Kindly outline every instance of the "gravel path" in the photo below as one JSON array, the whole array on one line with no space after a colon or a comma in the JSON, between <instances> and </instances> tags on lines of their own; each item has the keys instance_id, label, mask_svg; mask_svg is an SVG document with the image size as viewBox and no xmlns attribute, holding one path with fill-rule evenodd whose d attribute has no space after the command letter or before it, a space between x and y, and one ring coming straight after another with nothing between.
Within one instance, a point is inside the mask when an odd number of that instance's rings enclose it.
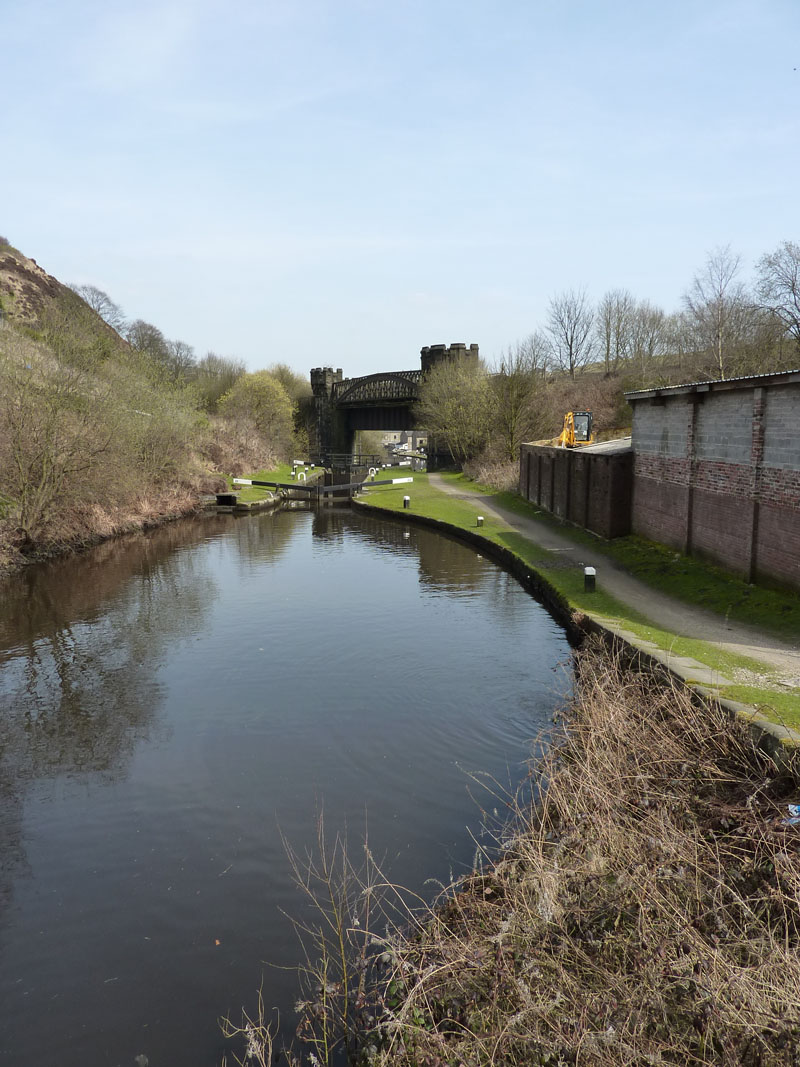
<instances>
[{"instance_id":1,"label":"gravel path","mask_svg":"<svg viewBox=\"0 0 800 1067\"><path fill-rule=\"evenodd\" d=\"M545 523L520 516L496 503L493 497L449 485L439 475L432 473L429 480L436 488L453 496L479 504L483 514L490 514L534 543L551 552L561 554L577 567L592 566L597 569L597 584L610 594L632 607L661 627L680 636L704 640L725 650L763 662L771 673L777 673L783 686L800 687L800 648L744 625L728 621L716 614L680 601L658 591L635 578L612 560L588 547L576 544ZM745 684L752 679L742 679Z\"/></svg>"}]
</instances>

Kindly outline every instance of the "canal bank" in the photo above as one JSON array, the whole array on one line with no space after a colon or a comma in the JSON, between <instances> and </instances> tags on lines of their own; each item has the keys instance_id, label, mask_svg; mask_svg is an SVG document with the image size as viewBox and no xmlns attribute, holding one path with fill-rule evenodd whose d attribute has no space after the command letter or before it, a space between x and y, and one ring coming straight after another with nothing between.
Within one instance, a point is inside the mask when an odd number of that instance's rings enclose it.
<instances>
[{"instance_id":1,"label":"canal bank","mask_svg":"<svg viewBox=\"0 0 800 1067\"><path fill-rule=\"evenodd\" d=\"M776 759L792 762L800 744L800 649L783 640L668 596L637 579L596 549L570 537L567 528L557 529L552 522L537 520L531 510L524 516L497 503L492 494L433 474L421 477L404 492L391 489L369 489L354 503L356 507L375 508L452 533L501 562L555 615L577 645L588 634L599 634L613 650L677 680L702 702L719 702L731 715L747 723L757 744L765 746ZM596 588L590 592L584 575L587 567L596 571Z\"/></svg>"},{"instance_id":2,"label":"canal bank","mask_svg":"<svg viewBox=\"0 0 800 1067\"><path fill-rule=\"evenodd\" d=\"M362 1017L361 1062L380 1067L458 1064L467 1067L519 1067L523 1064L605 1067L646 1063L777 1067L800 1055L798 923L800 800L793 756L795 731L784 734L679 671L669 647L649 647L640 634L607 625L608 614L593 614L563 578L583 569L544 550L491 507L484 494L459 492L442 501L442 488L418 485L380 509L404 521L440 528L503 563L566 624L573 639L584 646L576 658L576 693L549 745L531 765L531 775L548 786L532 800L509 802L496 857L483 853L474 873L446 888L436 907L411 917L407 930L394 930L385 942L374 995ZM608 592L600 592L604 611L614 604Z\"/></svg>"}]
</instances>

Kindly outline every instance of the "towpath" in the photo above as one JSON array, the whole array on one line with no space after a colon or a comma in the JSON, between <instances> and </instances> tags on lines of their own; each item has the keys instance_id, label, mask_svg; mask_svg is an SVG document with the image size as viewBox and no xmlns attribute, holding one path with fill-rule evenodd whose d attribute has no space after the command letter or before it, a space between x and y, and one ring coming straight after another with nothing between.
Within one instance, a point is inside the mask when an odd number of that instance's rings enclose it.
<instances>
[{"instance_id":1,"label":"towpath","mask_svg":"<svg viewBox=\"0 0 800 1067\"><path fill-rule=\"evenodd\" d=\"M430 473L430 483L443 492L479 505L482 513L489 514L540 547L574 562L576 567L591 566L596 568L598 586L652 621L655 625L679 636L703 640L724 650L763 662L768 672L786 688L800 687L800 647L791 645L772 636L671 597L640 581L604 554L574 542L547 523L521 516L501 506L493 497L449 484L439 475ZM705 682L721 684L727 681L709 671ZM691 675L698 676L698 669L694 661L683 661ZM688 673L676 662L679 673ZM735 681L753 680L737 677Z\"/></svg>"}]
</instances>

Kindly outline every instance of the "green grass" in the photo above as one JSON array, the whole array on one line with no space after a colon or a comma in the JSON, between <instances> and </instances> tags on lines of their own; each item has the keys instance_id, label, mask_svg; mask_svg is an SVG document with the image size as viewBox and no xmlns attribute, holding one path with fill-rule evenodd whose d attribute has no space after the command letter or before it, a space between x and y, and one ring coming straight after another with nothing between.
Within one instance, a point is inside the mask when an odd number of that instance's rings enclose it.
<instances>
[{"instance_id":1,"label":"green grass","mask_svg":"<svg viewBox=\"0 0 800 1067\"><path fill-rule=\"evenodd\" d=\"M800 729L800 700L791 693L778 690L774 691L752 686L736 685L722 688L722 695L734 701L753 706L768 719L775 721L794 729Z\"/></svg>"},{"instance_id":2,"label":"green grass","mask_svg":"<svg viewBox=\"0 0 800 1067\"><path fill-rule=\"evenodd\" d=\"M684 555L666 546L654 543L632 535L605 541L586 531L563 522L513 493L493 493L493 498L499 505L516 514L545 523L576 544L583 544L619 563L629 573L659 591L722 616L727 619L751 626L792 643L800 641L800 598L795 593L751 584L707 562ZM485 494L487 487L464 481L464 486Z\"/></svg>"},{"instance_id":3,"label":"green grass","mask_svg":"<svg viewBox=\"0 0 800 1067\"><path fill-rule=\"evenodd\" d=\"M458 500L431 486L427 474L415 472L413 485L375 487L359 497L362 502L391 511L422 515L464 530L473 531L510 552L547 581L552 588L564 598L571 609L602 620L607 619L663 650L679 656L691 658L727 678L735 678L735 671L746 671L769 678L774 676L773 668L757 660L727 652L702 640L679 637L600 589L592 593L585 592L582 568L566 564L561 556L539 547L501 521L485 515L483 525L478 531L479 502ZM777 631L783 636L794 634L789 625L796 605L787 595L750 587L696 561L688 560L693 574L705 576L706 599L686 596L686 600L712 611L718 602L724 605L723 617L738 618L729 606L740 585L750 590L755 602L792 608L783 613L784 626ZM736 684L720 689L723 696L756 706L771 719L800 727L800 695L772 689L768 683L764 687ZM444 475L451 484L480 490L521 515L538 518L541 513L512 494L497 494L486 487L477 487L462 475ZM560 531L597 549L601 543L590 534L556 523ZM658 551L648 556L648 542L639 542L631 556L653 566L659 555ZM680 596L685 585L665 580L660 587L673 596ZM740 620L760 627L759 617L747 613ZM613 556L624 566L628 557L621 551ZM403 498L407 494L410 498L410 510L404 511ZM732 582L738 587L723 597L723 592ZM716 596L709 595L708 590L716 590Z\"/></svg>"}]
</instances>

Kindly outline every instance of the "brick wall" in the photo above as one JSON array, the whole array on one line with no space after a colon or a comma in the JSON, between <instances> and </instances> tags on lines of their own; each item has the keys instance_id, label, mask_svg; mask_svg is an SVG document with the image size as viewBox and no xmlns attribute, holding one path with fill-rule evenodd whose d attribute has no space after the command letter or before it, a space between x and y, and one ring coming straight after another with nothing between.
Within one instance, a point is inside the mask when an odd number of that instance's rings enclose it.
<instances>
[{"instance_id":1,"label":"brick wall","mask_svg":"<svg viewBox=\"0 0 800 1067\"><path fill-rule=\"evenodd\" d=\"M632 528L635 533L712 560L751 580L759 578L800 586L800 382L765 384L752 378L745 383L714 383L708 388L659 395L647 394L634 398L633 442L634 456Z\"/></svg>"},{"instance_id":2,"label":"brick wall","mask_svg":"<svg viewBox=\"0 0 800 1067\"><path fill-rule=\"evenodd\" d=\"M632 454L630 450L605 454L579 450L525 444L521 447L519 488L522 496L561 518L585 527L606 538L621 536L630 532L630 501L632 481Z\"/></svg>"}]
</instances>

